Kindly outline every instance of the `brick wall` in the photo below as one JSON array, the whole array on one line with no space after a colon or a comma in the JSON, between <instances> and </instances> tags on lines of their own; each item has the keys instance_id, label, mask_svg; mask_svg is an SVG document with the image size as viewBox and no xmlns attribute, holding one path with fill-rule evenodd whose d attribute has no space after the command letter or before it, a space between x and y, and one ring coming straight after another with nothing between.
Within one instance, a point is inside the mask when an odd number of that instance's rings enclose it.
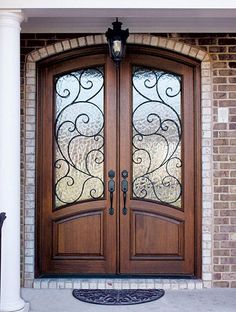
<instances>
[{"instance_id":1,"label":"brick wall","mask_svg":"<svg viewBox=\"0 0 236 312\"><path fill-rule=\"evenodd\" d=\"M214 231L213 236L214 240L212 253L213 259L213 287L236 287L236 34L157 34L160 36L166 37L193 45L199 46L210 53L212 61L213 93L213 123L204 123L203 131L205 136L209 133L210 138L213 130L213 135L214 197ZM22 83L22 94L24 94L24 70L25 55L44 46L77 36L74 34L22 34L21 41ZM203 177L204 183L204 187L211 187L211 177ZM22 157L22 179L24 179L24 160ZM24 123L24 107L22 107L22 126ZM24 143L24 137L22 132L22 143ZM24 213L27 215L27 208Z\"/></svg>"}]
</instances>

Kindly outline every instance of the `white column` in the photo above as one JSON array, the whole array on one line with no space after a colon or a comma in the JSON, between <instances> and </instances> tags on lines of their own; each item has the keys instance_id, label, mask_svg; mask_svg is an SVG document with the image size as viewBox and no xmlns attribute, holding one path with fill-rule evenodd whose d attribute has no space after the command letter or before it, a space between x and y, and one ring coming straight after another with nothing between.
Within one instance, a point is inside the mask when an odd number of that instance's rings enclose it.
<instances>
[{"instance_id":1,"label":"white column","mask_svg":"<svg viewBox=\"0 0 236 312\"><path fill-rule=\"evenodd\" d=\"M1 290L0 311L25 311L25 303L20 296L20 25L23 20L23 17L20 11L8 11L0 10L0 211L6 212L7 218L4 223L2 234L2 253L1 258L2 262L1 273Z\"/></svg>"}]
</instances>

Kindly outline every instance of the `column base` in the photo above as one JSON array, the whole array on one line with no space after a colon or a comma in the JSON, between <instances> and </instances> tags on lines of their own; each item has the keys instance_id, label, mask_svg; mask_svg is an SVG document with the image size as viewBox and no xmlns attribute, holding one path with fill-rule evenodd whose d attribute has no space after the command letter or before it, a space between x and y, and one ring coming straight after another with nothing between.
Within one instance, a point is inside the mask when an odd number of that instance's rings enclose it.
<instances>
[{"instance_id":1,"label":"column base","mask_svg":"<svg viewBox=\"0 0 236 312\"><path fill-rule=\"evenodd\" d=\"M29 312L30 310L30 304L27 302L26 301L24 308L23 309L16 311L19 312Z\"/></svg>"},{"instance_id":2,"label":"column base","mask_svg":"<svg viewBox=\"0 0 236 312\"><path fill-rule=\"evenodd\" d=\"M30 304L27 302L26 302L23 308L19 310L0 310L0 312L29 312L30 310Z\"/></svg>"}]
</instances>

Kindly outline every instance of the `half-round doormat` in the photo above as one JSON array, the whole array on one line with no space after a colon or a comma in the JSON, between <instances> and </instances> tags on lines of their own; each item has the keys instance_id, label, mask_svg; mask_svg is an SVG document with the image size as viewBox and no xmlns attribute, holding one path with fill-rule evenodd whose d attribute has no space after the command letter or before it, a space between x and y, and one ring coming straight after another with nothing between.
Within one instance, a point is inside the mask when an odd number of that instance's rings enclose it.
<instances>
[{"instance_id":1,"label":"half-round doormat","mask_svg":"<svg viewBox=\"0 0 236 312\"><path fill-rule=\"evenodd\" d=\"M139 304L153 301L158 299L162 297L165 293L163 289L140 289L136 290L130 289L121 289L123 290L109 289L104 290L98 289L81 289L83 290L74 289L72 295L77 299L84 302L96 304L107 305L126 305Z\"/></svg>"}]
</instances>

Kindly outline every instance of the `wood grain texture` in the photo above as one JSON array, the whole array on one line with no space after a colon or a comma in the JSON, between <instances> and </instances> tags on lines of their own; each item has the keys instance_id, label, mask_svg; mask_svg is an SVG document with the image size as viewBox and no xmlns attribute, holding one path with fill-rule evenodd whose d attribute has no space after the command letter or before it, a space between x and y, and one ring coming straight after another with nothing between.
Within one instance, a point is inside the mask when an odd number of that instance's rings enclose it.
<instances>
[{"instance_id":1,"label":"wood grain texture","mask_svg":"<svg viewBox=\"0 0 236 312\"><path fill-rule=\"evenodd\" d=\"M95 48L70 51L38 63L37 147L37 217L36 276L75 274L74 275L98 274L166 275L201 276L201 185L200 114L199 63L186 57L170 52L145 47L129 46L126 57L118 71L107 55L106 48L99 46ZM58 209L54 208L53 191L53 160L54 142L53 133L54 111L53 77L59 74L103 64L105 71L105 145L104 149L105 157L104 169L105 183L105 199L78 203ZM132 160L132 101L131 68L133 64L169 71L181 75L183 80L182 101L182 121L183 125L182 150L183 166L182 170L183 192L183 204L181 209L151 201L133 199L131 194ZM115 209L114 216L109 216L108 211L110 205L107 173L112 168L116 173L113 205ZM129 174L128 180L129 186L127 201L128 214L123 216L123 194L121 190L121 170L128 170Z\"/></svg>"},{"instance_id":2,"label":"wood grain texture","mask_svg":"<svg viewBox=\"0 0 236 312\"><path fill-rule=\"evenodd\" d=\"M196 189L195 180L196 171L195 146L195 139L196 131L195 127L194 104L194 66L189 65L184 62L177 61L171 58L163 58L159 55L153 55L149 56L140 54L136 52L126 57L121 66L120 82L121 80L120 95L120 136L121 140L120 149L120 162L121 166L120 170L126 169L130 173L129 178L129 185L132 185L132 128L131 119L132 97L131 95L132 67L136 65L160 70L177 74L181 76L183 81L182 90L181 116L183 132L182 141L182 154L181 158L183 163L182 172L182 178L183 188L182 199L183 203L181 209L177 209L163 203L162 204L150 201L133 199L130 188L127 202L128 214L124 216L120 210L120 272L124 274L163 274L172 275L179 274L193 276L196 274L196 249L195 244L196 240L195 227L195 210L201 208L195 206L195 194ZM168 222L164 223L163 218L167 220L178 220L179 224ZM137 220L133 215L137 215L137 209L139 214L138 225ZM162 215L162 221L156 217L158 214ZM137 257L138 253L142 254L142 258ZM120 202L122 202L122 194L120 194ZM161 244L159 241L159 235L161 238Z\"/></svg>"},{"instance_id":3,"label":"wood grain texture","mask_svg":"<svg viewBox=\"0 0 236 312\"><path fill-rule=\"evenodd\" d=\"M81 56L56 62L47 63L41 63L38 70L39 76L40 100L38 114L38 141L37 148L38 152L37 197L38 222L37 229L37 276L45 276L51 274L112 274L116 273L116 248L110 246L116 246L116 193L114 193L114 204L115 213L111 216L108 212L110 201L107 185L108 181L107 172L111 169L116 170L116 113L115 72L113 68L113 64L106 54L101 53L96 55ZM55 76L72 71L95 66L104 66L105 94L104 110L106 114L104 131L105 135L105 151L104 171L105 199L91 200L64 206L59 209L55 208L53 187L54 183L54 170L53 166L54 158L54 110L54 89L53 82Z\"/></svg>"}]
</instances>

